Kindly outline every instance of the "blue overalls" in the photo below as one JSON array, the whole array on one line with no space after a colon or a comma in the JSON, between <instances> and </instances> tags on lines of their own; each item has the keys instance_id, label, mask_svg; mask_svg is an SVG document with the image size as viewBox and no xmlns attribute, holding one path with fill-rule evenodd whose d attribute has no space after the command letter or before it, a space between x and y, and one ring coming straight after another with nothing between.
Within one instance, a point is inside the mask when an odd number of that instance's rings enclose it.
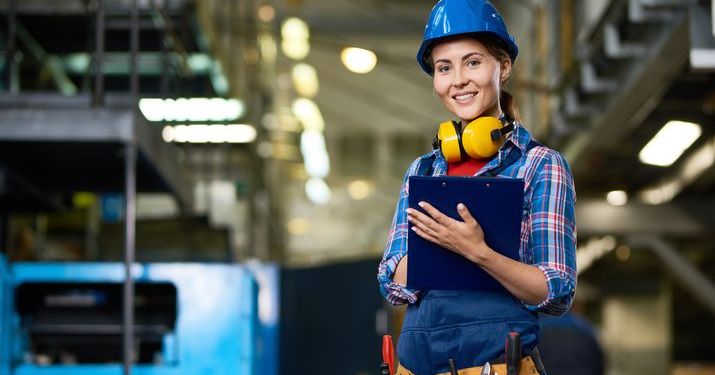
<instances>
[{"instance_id":1,"label":"blue overalls","mask_svg":"<svg viewBox=\"0 0 715 375\"><path fill-rule=\"evenodd\" d=\"M404 367L417 375L432 375L449 371L448 360L452 358L458 368L475 367L504 356L505 341L508 333L514 331L521 333L522 353L529 353L537 344L540 330L537 313L528 310L522 303L506 292L457 291L453 290L431 290L425 292L417 303L408 306L397 348L398 357Z\"/></svg>"},{"instance_id":2,"label":"blue overalls","mask_svg":"<svg viewBox=\"0 0 715 375\"><path fill-rule=\"evenodd\" d=\"M509 332L516 331L521 335L522 353L530 353L537 344L540 330L537 313L529 310L518 300L505 290L500 291L434 290L425 291L418 302L408 306L398 343L397 352L401 364L416 375L432 375L449 371L448 359L454 359L457 369L481 366L486 362L504 357L504 350L506 338ZM520 157L520 153L512 151L498 167L483 176L496 176ZM434 159L425 159L419 167L417 175L431 176ZM527 146L527 151L539 145L537 141L531 140Z\"/></svg>"}]
</instances>

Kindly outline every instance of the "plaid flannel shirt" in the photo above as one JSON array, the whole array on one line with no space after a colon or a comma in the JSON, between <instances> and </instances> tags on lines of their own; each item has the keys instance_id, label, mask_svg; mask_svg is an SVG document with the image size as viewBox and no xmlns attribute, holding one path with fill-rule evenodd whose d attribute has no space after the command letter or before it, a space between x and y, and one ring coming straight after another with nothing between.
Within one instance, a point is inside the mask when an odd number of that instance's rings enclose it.
<instances>
[{"instance_id":1,"label":"plaid flannel shirt","mask_svg":"<svg viewBox=\"0 0 715 375\"><path fill-rule=\"evenodd\" d=\"M527 151L527 146L532 139L530 133L520 124L516 124L515 128L494 158L474 176L479 176L499 166L510 152L520 152L520 156L516 162L506 167L497 177L523 178L525 182L524 207L528 212L522 220L519 253L521 262L536 266L544 273L548 286L548 297L538 305L523 304L531 310L553 315L563 314L571 306L576 286L576 253L575 192L573 180L568 164L558 152L540 145ZM406 172L383 257L379 265L377 277L381 293L393 305L418 302L420 292L395 283L392 279L398 263L407 253L407 242L409 226L405 210L408 206L408 180L410 176L417 175L421 161L433 159L432 176L446 175L447 163L437 149L414 160Z\"/></svg>"}]
</instances>

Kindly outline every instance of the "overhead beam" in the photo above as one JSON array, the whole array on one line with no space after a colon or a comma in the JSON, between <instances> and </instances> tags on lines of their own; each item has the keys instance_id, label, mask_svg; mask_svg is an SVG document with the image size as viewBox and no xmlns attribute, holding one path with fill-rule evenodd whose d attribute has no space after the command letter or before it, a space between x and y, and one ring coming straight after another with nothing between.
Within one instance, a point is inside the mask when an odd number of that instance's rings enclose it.
<instances>
[{"instance_id":1,"label":"overhead beam","mask_svg":"<svg viewBox=\"0 0 715 375\"><path fill-rule=\"evenodd\" d=\"M707 225L715 220L704 220L699 214L691 212L689 208L673 203L661 205L649 205L637 203L632 203L622 206L613 206L602 200L579 200L576 205L577 226L579 235L618 235L653 234L667 235L690 236L702 235L711 230L712 225ZM715 212L715 202L700 203L703 211Z\"/></svg>"}]
</instances>

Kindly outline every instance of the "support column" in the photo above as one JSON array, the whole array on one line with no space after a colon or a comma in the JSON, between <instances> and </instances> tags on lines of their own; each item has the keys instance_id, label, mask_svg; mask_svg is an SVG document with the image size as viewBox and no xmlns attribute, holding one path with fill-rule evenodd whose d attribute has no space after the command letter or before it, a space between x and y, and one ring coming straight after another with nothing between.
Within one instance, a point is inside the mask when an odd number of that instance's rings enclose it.
<instances>
[{"instance_id":1,"label":"support column","mask_svg":"<svg viewBox=\"0 0 715 375\"><path fill-rule=\"evenodd\" d=\"M664 281L658 295L620 295L607 298L602 307L603 320L602 339L609 369L608 375L667 375L671 360L672 337L671 326L672 316L671 312L672 298L670 289Z\"/></svg>"}]
</instances>

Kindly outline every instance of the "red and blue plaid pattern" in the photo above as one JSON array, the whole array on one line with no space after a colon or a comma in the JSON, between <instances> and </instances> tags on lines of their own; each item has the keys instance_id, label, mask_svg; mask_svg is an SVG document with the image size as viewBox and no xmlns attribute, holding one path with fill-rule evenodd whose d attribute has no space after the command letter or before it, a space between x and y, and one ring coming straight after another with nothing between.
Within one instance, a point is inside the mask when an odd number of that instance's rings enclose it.
<instances>
[{"instance_id":1,"label":"red and blue plaid pattern","mask_svg":"<svg viewBox=\"0 0 715 375\"><path fill-rule=\"evenodd\" d=\"M552 315L559 315L567 311L572 302L577 282L576 275L576 254L575 191L572 175L568 164L558 152L543 146L537 146L527 151L527 146L532 139L530 133L519 123L499 151L498 155L475 175L482 175L498 167L512 151L521 153L520 158L497 175L507 178L523 178L525 182L524 207L526 211L521 229L520 250L521 261L538 267L545 274L549 291L547 299L538 305L525 305L528 309ZM421 161L433 159L432 176L446 175L447 165L440 152L435 150L416 159L406 172L383 257L379 265L377 276L381 293L392 304L416 303L421 291L409 289L392 281L398 262L407 252L408 223L406 213L408 202L408 178L417 174Z\"/></svg>"}]
</instances>

